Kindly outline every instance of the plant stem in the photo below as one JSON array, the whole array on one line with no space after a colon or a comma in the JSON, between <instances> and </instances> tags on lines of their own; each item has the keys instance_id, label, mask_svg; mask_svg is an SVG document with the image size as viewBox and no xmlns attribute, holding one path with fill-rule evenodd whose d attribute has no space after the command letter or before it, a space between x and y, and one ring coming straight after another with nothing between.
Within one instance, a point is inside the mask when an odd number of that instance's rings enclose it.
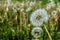
<instances>
[{"instance_id":1,"label":"plant stem","mask_svg":"<svg viewBox=\"0 0 60 40\"><path fill-rule=\"evenodd\" d=\"M44 25L44 27L48 35L50 40L52 40L52 38L49 32L48 33L48 28L47 30L46 25Z\"/></svg>"}]
</instances>

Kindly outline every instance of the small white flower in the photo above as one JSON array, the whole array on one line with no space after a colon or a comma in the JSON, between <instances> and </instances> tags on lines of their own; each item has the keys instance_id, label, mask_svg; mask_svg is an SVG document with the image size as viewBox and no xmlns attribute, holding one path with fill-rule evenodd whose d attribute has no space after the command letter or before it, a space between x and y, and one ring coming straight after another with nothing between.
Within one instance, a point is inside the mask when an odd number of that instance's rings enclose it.
<instances>
[{"instance_id":1,"label":"small white flower","mask_svg":"<svg viewBox=\"0 0 60 40\"><path fill-rule=\"evenodd\" d=\"M31 24L35 26L40 26L44 23L42 22L46 23L47 22L49 18L46 10L44 9L38 9L32 13L30 17Z\"/></svg>"},{"instance_id":2,"label":"small white flower","mask_svg":"<svg viewBox=\"0 0 60 40\"><path fill-rule=\"evenodd\" d=\"M52 8L53 7L55 7L56 3L55 5L54 1L51 0L51 2L47 4L46 9L48 10Z\"/></svg>"},{"instance_id":3,"label":"small white flower","mask_svg":"<svg viewBox=\"0 0 60 40\"><path fill-rule=\"evenodd\" d=\"M52 11L52 13L51 13L54 18L58 17L57 16L57 11Z\"/></svg>"},{"instance_id":4,"label":"small white flower","mask_svg":"<svg viewBox=\"0 0 60 40\"><path fill-rule=\"evenodd\" d=\"M29 6L26 10L27 13L29 11L33 8L30 7Z\"/></svg>"},{"instance_id":5,"label":"small white flower","mask_svg":"<svg viewBox=\"0 0 60 40\"><path fill-rule=\"evenodd\" d=\"M38 27L34 27L36 28L33 28L31 32L32 36L36 38L41 37L43 32L42 28Z\"/></svg>"},{"instance_id":6,"label":"small white flower","mask_svg":"<svg viewBox=\"0 0 60 40\"><path fill-rule=\"evenodd\" d=\"M35 1L33 2L31 1L29 5L31 6L35 5L36 2Z\"/></svg>"}]
</instances>

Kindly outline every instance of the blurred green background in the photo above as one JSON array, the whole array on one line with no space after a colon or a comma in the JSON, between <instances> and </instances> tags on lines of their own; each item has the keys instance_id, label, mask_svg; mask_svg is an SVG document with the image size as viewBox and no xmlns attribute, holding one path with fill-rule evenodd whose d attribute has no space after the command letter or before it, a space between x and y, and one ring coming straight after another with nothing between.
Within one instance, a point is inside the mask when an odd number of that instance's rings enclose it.
<instances>
[{"instance_id":1,"label":"blurred green background","mask_svg":"<svg viewBox=\"0 0 60 40\"><path fill-rule=\"evenodd\" d=\"M6 5L6 6L4 6L5 3L4 3L4 0L0 0L0 3L1 5L0 5L0 40L31 40L34 39L35 40L34 37L31 35L31 31L35 26L32 25L30 22L30 16L34 10L39 9L39 8L45 8L47 3L48 4L50 2L50 0L12 0L13 3L12 5L8 5L8 4ZM52 38L52 40L60 40L60 14L57 21L57 24L55 26L52 19L49 19L48 23L44 25L47 25L47 28ZM51 40L49 39L48 35L45 29L44 29L44 26L42 25L42 29L43 29L43 36L39 38L39 40ZM33 2L36 1L36 4L34 6L32 6L32 9L30 11L26 11L26 9L29 7L29 4L28 1L30 2L33 1ZM17 9L16 11L13 10L13 7L15 5L15 3L17 4L16 6L18 6L16 7ZM60 0L54 0L55 4L57 5L57 3L60 3ZM19 4L19 3L24 3L24 7L21 8L20 6L23 6ZM6 11L7 5L8 5L8 8L10 10ZM56 9L57 7L56 5L55 8L52 8L52 9ZM42 3L40 4L40 1L42 1ZM48 11L48 13L51 13ZM21 11L22 9L23 11ZM52 26L54 27L52 28ZM18 3L17 3L18 2ZM20 6L19 6L20 5ZM60 13L60 12L59 12Z\"/></svg>"}]
</instances>

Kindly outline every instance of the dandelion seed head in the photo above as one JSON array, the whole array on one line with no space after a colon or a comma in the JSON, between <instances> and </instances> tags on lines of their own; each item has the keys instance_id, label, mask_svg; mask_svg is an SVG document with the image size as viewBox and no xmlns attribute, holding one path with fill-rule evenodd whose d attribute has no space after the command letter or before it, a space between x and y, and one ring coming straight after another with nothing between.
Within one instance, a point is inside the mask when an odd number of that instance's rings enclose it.
<instances>
[{"instance_id":1,"label":"dandelion seed head","mask_svg":"<svg viewBox=\"0 0 60 40\"><path fill-rule=\"evenodd\" d=\"M44 23L42 22L47 22L48 20L48 15L46 10L42 9L39 9L35 11L31 14L30 19L32 25L36 26L40 26Z\"/></svg>"},{"instance_id":2,"label":"dandelion seed head","mask_svg":"<svg viewBox=\"0 0 60 40\"><path fill-rule=\"evenodd\" d=\"M34 27L36 28L33 28L31 33L33 37L36 37L34 38L38 37L37 38L40 37L41 37L43 32L42 28L38 27Z\"/></svg>"}]
</instances>

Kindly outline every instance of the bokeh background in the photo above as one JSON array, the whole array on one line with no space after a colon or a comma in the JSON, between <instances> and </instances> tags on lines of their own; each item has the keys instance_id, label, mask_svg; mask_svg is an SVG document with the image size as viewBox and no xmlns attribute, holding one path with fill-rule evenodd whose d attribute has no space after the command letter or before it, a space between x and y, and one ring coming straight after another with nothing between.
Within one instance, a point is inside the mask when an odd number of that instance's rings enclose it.
<instances>
[{"instance_id":1,"label":"bokeh background","mask_svg":"<svg viewBox=\"0 0 60 40\"><path fill-rule=\"evenodd\" d=\"M41 26L41 27L43 30L42 36L36 40L59 40L60 40L60 0L0 0L0 40L35 40L35 39L32 35L31 33L32 29L36 26L33 26L30 22L30 16L32 13L33 12L37 9L43 8L44 9L48 12L49 16L48 24L47 22L46 24L44 23L45 24ZM44 27L44 25L46 26L47 30L46 32L46 29ZM48 33L50 34L51 39L49 37ZM51 3L52 2L54 3ZM50 3L52 4L49 4ZM49 5L49 6L48 7L48 5ZM53 13L53 11L54 11L54 12ZM48 31L48 32L47 32L47 31Z\"/></svg>"}]
</instances>

